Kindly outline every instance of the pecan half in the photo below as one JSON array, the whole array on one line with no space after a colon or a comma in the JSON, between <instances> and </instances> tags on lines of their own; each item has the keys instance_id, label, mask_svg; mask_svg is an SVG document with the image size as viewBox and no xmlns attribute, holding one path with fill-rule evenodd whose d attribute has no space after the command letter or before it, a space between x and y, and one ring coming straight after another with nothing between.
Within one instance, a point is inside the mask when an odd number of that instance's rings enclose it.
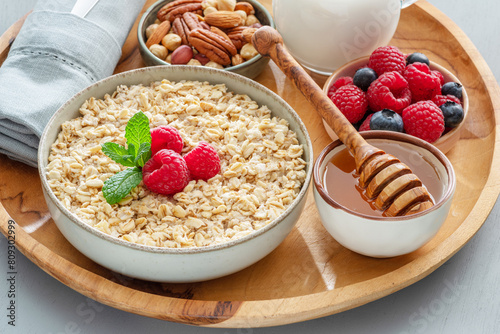
<instances>
[{"instance_id":1,"label":"pecan half","mask_svg":"<svg viewBox=\"0 0 500 334\"><path fill-rule=\"evenodd\" d=\"M211 60L224 66L231 64L231 56L237 55L237 51L233 44L225 39L221 36L211 31L203 29L195 29L190 32L189 37L190 43L201 53L207 56Z\"/></svg>"},{"instance_id":2,"label":"pecan half","mask_svg":"<svg viewBox=\"0 0 500 334\"><path fill-rule=\"evenodd\" d=\"M247 43L242 33L245 29L249 29L248 28L247 26L239 26L226 30L227 35L231 40L235 46L238 50L241 49L242 46Z\"/></svg>"},{"instance_id":3,"label":"pecan half","mask_svg":"<svg viewBox=\"0 0 500 334\"><path fill-rule=\"evenodd\" d=\"M182 15L182 18L188 27L190 31L195 29L202 28L203 28L200 21L199 22L198 15L197 15L191 12L187 12Z\"/></svg>"},{"instance_id":4,"label":"pecan half","mask_svg":"<svg viewBox=\"0 0 500 334\"><path fill-rule=\"evenodd\" d=\"M178 17L182 16L183 13L188 12L193 12L197 14L202 14L202 0L175 0L175 1L168 3L161 8L157 13L157 18L161 21L168 20L172 22Z\"/></svg>"},{"instance_id":5,"label":"pecan half","mask_svg":"<svg viewBox=\"0 0 500 334\"><path fill-rule=\"evenodd\" d=\"M189 40L189 32L190 32L189 28L186 23L182 18L176 18L172 23L172 32L180 36L183 45L190 45Z\"/></svg>"}]
</instances>

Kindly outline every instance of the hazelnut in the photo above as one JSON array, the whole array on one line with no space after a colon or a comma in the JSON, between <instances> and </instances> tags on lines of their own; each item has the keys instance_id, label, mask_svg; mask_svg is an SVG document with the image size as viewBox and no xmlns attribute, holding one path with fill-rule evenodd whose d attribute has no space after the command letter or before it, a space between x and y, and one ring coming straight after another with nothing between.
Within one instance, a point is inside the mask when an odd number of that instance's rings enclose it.
<instances>
[{"instance_id":1,"label":"hazelnut","mask_svg":"<svg viewBox=\"0 0 500 334\"><path fill-rule=\"evenodd\" d=\"M241 10L237 10L233 12L240 14L239 15L241 16L241 25L245 25L247 18L247 13L245 11Z\"/></svg>"},{"instance_id":2,"label":"hazelnut","mask_svg":"<svg viewBox=\"0 0 500 334\"><path fill-rule=\"evenodd\" d=\"M146 35L146 39L148 39L153 33L159 25L159 24L154 23L154 24L149 25L146 29L145 33Z\"/></svg>"},{"instance_id":3,"label":"hazelnut","mask_svg":"<svg viewBox=\"0 0 500 334\"><path fill-rule=\"evenodd\" d=\"M161 42L161 44L167 48L168 50L173 51L177 48L182 44L182 40L180 36L176 34L172 33L164 36Z\"/></svg>"},{"instance_id":4,"label":"hazelnut","mask_svg":"<svg viewBox=\"0 0 500 334\"><path fill-rule=\"evenodd\" d=\"M235 66L241 64L245 61L241 55L240 54L236 54L236 55L232 57L232 62L231 60L232 66Z\"/></svg>"},{"instance_id":5,"label":"hazelnut","mask_svg":"<svg viewBox=\"0 0 500 334\"><path fill-rule=\"evenodd\" d=\"M185 65L201 66L202 66L201 62L199 60L192 58L194 59L189 60L189 62Z\"/></svg>"},{"instance_id":6,"label":"hazelnut","mask_svg":"<svg viewBox=\"0 0 500 334\"><path fill-rule=\"evenodd\" d=\"M248 15L245 23L246 26L250 26L256 23L260 23L259 19L254 15Z\"/></svg>"},{"instance_id":7,"label":"hazelnut","mask_svg":"<svg viewBox=\"0 0 500 334\"><path fill-rule=\"evenodd\" d=\"M171 64L172 53L171 53L166 57L165 61L170 64Z\"/></svg>"},{"instance_id":8,"label":"hazelnut","mask_svg":"<svg viewBox=\"0 0 500 334\"><path fill-rule=\"evenodd\" d=\"M211 7L217 10L218 0L203 0L202 3L202 9L205 9Z\"/></svg>"},{"instance_id":9,"label":"hazelnut","mask_svg":"<svg viewBox=\"0 0 500 334\"><path fill-rule=\"evenodd\" d=\"M206 63L205 66L208 67L219 69L223 69L224 67L221 65L213 61L210 61Z\"/></svg>"},{"instance_id":10,"label":"hazelnut","mask_svg":"<svg viewBox=\"0 0 500 334\"><path fill-rule=\"evenodd\" d=\"M258 54L257 50L254 47L251 43L246 43L248 44L243 45L240 51L240 55L244 58L242 59L248 60L252 58Z\"/></svg>"},{"instance_id":11,"label":"hazelnut","mask_svg":"<svg viewBox=\"0 0 500 334\"><path fill-rule=\"evenodd\" d=\"M204 15L205 16L211 13L218 11L215 7L206 7L208 8L204 9L203 13Z\"/></svg>"},{"instance_id":12,"label":"hazelnut","mask_svg":"<svg viewBox=\"0 0 500 334\"><path fill-rule=\"evenodd\" d=\"M217 8L218 10L233 11L236 5L236 0L217 0Z\"/></svg>"},{"instance_id":13,"label":"hazelnut","mask_svg":"<svg viewBox=\"0 0 500 334\"><path fill-rule=\"evenodd\" d=\"M168 51L163 45L157 44L153 44L149 49L154 55L162 60L163 60L167 57L168 53Z\"/></svg>"}]
</instances>

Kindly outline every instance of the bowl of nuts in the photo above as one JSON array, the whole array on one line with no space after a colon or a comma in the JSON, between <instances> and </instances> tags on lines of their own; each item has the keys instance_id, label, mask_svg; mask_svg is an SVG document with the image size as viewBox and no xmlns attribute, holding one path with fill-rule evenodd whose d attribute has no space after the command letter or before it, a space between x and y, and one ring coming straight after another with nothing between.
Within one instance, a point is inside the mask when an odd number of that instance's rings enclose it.
<instances>
[{"instance_id":1,"label":"bowl of nuts","mask_svg":"<svg viewBox=\"0 0 500 334\"><path fill-rule=\"evenodd\" d=\"M356 59L337 69L326 81L323 90L343 113L359 131L377 130L403 132L427 141L446 154L460 138L460 133L466 121L469 105L468 96L464 86L455 75L442 66L428 59L424 54L416 52L405 55L395 46L385 46L377 49L369 56ZM334 141L337 137L331 128L323 121L326 131Z\"/></svg>"},{"instance_id":2,"label":"bowl of nuts","mask_svg":"<svg viewBox=\"0 0 500 334\"><path fill-rule=\"evenodd\" d=\"M231 0L160 0L151 6L143 15L138 26L138 39L140 52L144 62L148 66L163 65L188 65L203 66L230 71L253 79L261 72L270 59L260 56L251 43L251 37L254 31L263 25L275 26L272 16L266 8L256 0L241 1Z\"/></svg>"}]
</instances>

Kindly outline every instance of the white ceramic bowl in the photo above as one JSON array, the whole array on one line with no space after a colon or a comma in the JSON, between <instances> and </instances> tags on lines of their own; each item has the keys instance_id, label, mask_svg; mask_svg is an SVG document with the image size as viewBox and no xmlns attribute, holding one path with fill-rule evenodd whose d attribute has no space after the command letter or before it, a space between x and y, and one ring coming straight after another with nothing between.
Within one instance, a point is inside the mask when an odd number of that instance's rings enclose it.
<instances>
[{"instance_id":1,"label":"white ceramic bowl","mask_svg":"<svg viewBox=\"0 0 500 334\"><path fill-rule=\"evenodd\" d=\"M430 61L430 66L431 70L439 70L443 75L445 83L451 81L461 83L463 87L462 102L464 113L464 120L456 127L447 132L435 141L432 144L440 149L445 154L452 149L455 144L460 138L460 134L467 118L469 106L469 102L468 95L464 86L454 74L442 66L434 62ZM364 67L368 64L369 56L359 58L347 63L338 69L328 78L323 87L324 94L327 94L329 89L338 78L345 76L353 77L357 69ZM332 140L336 140L338 138L334 131L333 131L323 119L323 124L328 134Z\"/></svg>"},{"instance_id":2,"label":"white ceramic bowl","mask_svg":"<svg viewBox=\"0 0 500 334\"><path fill-rule=\"evenodd\" d=\"M136 278L161 282L192 282L212 279L233 273L253 264L267 255L281 243L296 223L304 206L307 189L312 177L313 152L311 142L305 126L292 108L280 97L260 84L231 72L193 66L158 66L134 70L118 74L100 81L80 92L63 105L50 120L41 137L38 156L39 173L46 202L54 221L61 232L75 248L94 261L113 271ZM106 234L86 224L61 204L48 185L46 177L46 168L51 144L55 141L62 123L79 116L78 108L90 97L102 98L105 94L114 92L118 85L148 84L165 78L172 81L189 80L207 81L213 84L224 83L230 91L247 94L260 105L268 105L273 115L288 120L291 129L297 133L298 139L305 149L303 159L307 162L305 182L298 196L283 214L266 226L240 239L216 245L199 248L175 249L146 246L124 241Z\"/></svg>"},{"instance_id":3,"label":"white ceramic bowl","mask_svg":"<svg viewBox=\"0 0 500 334\"><path fill-rule=\"evenodd\" d=\"M433 164L442 184L441 192L435 199L435 204L432 208L417 214L400 217L376 217L354 211L347 206L341 204L329 195L324 184L325 167L334 155L345 147L339 140L332 142L319 155L314 166L314 197L323 225L336 241L347 248L357 253L373 257L391 257L409 253L419 248L429 241L438 231L444 222L448 214L456 185L455 175L451 164L444 154L434 146L420 139L401 133L382 131L369 131L360 133L370 143L375 146L387 141L397 142L401 145L407 145L412 150L421 154L429 162ZM412 170L416 173L411 163L406 162Z\"/></svg>"}]
</instances>

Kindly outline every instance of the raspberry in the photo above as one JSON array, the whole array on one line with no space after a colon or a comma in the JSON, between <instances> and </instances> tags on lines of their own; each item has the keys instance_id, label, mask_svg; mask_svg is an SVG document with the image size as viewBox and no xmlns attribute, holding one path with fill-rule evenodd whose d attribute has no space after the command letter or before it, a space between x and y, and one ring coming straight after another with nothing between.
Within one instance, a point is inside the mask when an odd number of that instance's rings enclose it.
<instances>
[{"instance_id":1,"label":"raspberry","mask_svg":"<svg viewBox=\"0 0 500 334\"><path fill-rule=\"evenodd\" d=\"M386 72L373 82L368 89L367 96L370 107L373 111L378 111L384 109L390 109L398 113L402 113L400 112L411 103L411 94L407 82L399 72Z\"/></svg>"},{"instance_id":2,"label":"raspberry","mask_svg":"<svg viewBox=\"0 0 500 334\"><path fill-rule=\"evenodd\" d=\"M403 110L402 115L404 126L404 130L409 134L429 142L432 143L440 137L444 130L444 117L442 111L431 101L419 101L407 107Z\"/></svg>"},{"instance_id":3,"label":"raspberry","mask_svg":"<svg viewBox=\"0 0 500 334\"><path fill-rule=\"evenodd\" d=\"M412 98L412 102L415 102L425 100L430 100L436 95L441 94L441 79L431 72L430 68L426 64L417 62L412 64L408 65L404 71L404 76L408 83Z\"/></svg>"},{"instance_id":4,"label":"raspberry","mask_svg":"<svg viewBox=\"0 0 500 334\"><path fill-rule=\"evenodd\" d=\"M397 48L393 46L384 46L378 48L373 51L369 58L368 67L374 69L379 76L386 72L395 71L401 73L404 71L406 64L406 59L404 54Z\"/></svg>"},{"instance_id":5,"label":"raspberry","mask_svg":"<svg viewBox=\"0 0 500 334\"><path fill-rule=\"evenodd\" d=\"M151 144L152 156L162 149L169 149L174 151L178 153L181 153L183 146L183 141L177 129L170 126L160 126L151 130L152 143Z\"/></svg>"},{"instance_id":6,"label":"raspberry","mask_svg":"<svg viewBox=\"0 0 500 334\"><path fill-rule=\"evenodd\" d=\"M367 131L371 130L370 127L370 121L373 115L374 114L369 114L365 119L360 126L358 131Z\"/></svg>"},{"instance_id":7,"label":"raspberry","mask_svg":"<svg viewBox=\"0 0 500 334\"><path fill-rule=\"evenodd\" d=\"M331 98L331 97L335 91L341 87L346 85L353 84L353 78L347 76L345 77L341 77L339 78L329 87L327 95Z\"/></svg>"},{"instance_id":8,"label":"raspberry","mask_svg":"<svg viewBox=\"0 0 500 334\"><path fill-rule=\"evenodd\" d=\"M207 180L213 177L219 173L220 169L220 159L217 152L214 147L207 142L202 141L192 150L183 157L186 163L192 178L197 179Z\"/></svg>"},{"instance_id":9,"label":"raspberry","mask_svg":"<svg viewBox=\"0 0 500 334\"><path fill-rule=\"evenodd\" d=\"M351 123L355 123L361 120L365 114L368 108L368 102L365 93L358 87L354 85L347 85L341 87L332 95L331 99L337 107Z\"/></svg>"},{"instance_id":10,"label":"raspberry","mask_svg":"<svg viewBox=\"0 0 500 334\"><path fill-rule=\"evenodd\" d=\"M461 101L455 96L451 95L437 95L432 98L432 101L439 107L443 104L448 101L451 101L461 105Z\"/></svg>"},{"instance_id":11,"label":"raspberry","mask_svg":"<svg viewBox=\"0 0 500 334\"><path fill-rule=\"evenodd\" d=\"M431 73L438 78L439 78L440 83L441 87L443 85L445 80L444 81L444 77L440 71L436 70L431 70Z\"/></svg>"},{"instance_id":12,"label":"raspberry","mask_svg":"<svg viewBox=\"0 0 500 334\"><path fill-rule=\"evenodd\" d=\"M180 155L172 150L166 149L162 149L155 154L152 158L148 160L142 169L143 177L143 181L146 187L152 191L160 194L169 195L182 191L189 181L189 172L185 161Z\"/></svg>"}]
</instances>

